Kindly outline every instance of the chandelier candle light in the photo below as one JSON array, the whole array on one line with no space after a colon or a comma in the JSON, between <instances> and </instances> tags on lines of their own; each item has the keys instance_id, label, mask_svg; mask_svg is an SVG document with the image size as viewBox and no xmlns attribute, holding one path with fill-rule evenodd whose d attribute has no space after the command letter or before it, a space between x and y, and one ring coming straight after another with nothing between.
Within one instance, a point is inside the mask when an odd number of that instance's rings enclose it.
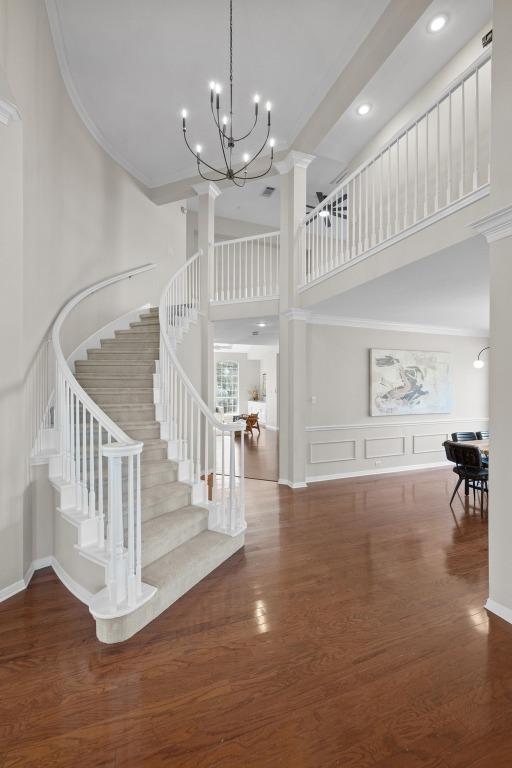
<instances>
[{"instance_id":1,"label":"chandelier candle light","mask_svg":"<svg viewBox=\"0 0 512 768\"><path fill-rule=\"evenodd\" d=\"M218 134L225 167L220 169L205 161L202 156L202 146L197 144L194 151L187 140L187 109L182 109L182 128L184 140L187 147L196 159L199 176L208 181L220 181L229 178L236 186L243 187L246 181L263 177L269 173L272 167L274 150L274 139L270 138L271 120L271 102L266 103L267 120L265 140L258 151L252 157L247 153L242 154L242 161L233 163L233 151L239 143L248 138L253 133L258 121L260 96L254 95L254 123L248 132L238 138L234 137L233 118L233 23L232 0L230 0L229 55L230 82L229 91L229 116L220 117L220 102L221 86L215 82L210 82L210 106L213 118ZM270 148L270 162L265 171L248 176L248 169L268 144ZM208 171L214 172L215 176L207 175Z\"/></svg>"}]
</instances>

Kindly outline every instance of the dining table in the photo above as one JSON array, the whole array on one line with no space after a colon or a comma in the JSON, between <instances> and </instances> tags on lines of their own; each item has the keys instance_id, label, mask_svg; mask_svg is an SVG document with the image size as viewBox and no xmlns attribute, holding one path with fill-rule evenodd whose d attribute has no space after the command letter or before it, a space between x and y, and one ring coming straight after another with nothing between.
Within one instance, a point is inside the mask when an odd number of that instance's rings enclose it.
<instances>
[{"instance_id":1,"label":"dining table","mask_svg":"<svg viewBox=\"0 0 512 768\"><path fill-rule=\"evenodd\" d=\"M478 447L482 454L488 457L489 455L489 439L483 439L479 440L473 440L463 441L465 445L470 445Z\"/></svg>"}]
</instances>

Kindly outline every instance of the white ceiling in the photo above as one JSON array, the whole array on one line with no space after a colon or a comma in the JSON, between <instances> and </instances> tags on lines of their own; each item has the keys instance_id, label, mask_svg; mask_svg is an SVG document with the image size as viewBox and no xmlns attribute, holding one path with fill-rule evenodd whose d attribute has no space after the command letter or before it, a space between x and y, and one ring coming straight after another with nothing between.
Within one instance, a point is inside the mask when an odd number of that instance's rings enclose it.
<instances>
[{"instance_id":1,"label":"white ceiling","mask_svg":"<svg viewBox=\"0 0 512 768\"><path fill-rule=\"evenodd\" d=\"M411 99L440 70L448 63L459 50L477 34L492 16L492 0L434 0L426 11L349 108L317 148L317 154L336 159L344 168L364 147ZM448 22L443 30L436 34L430 33L427 28L428 22L441 12L448 16ZM364 102L371 104L372 109L368 116L360 117L357 113L357 106Z\"/></svg>"},{"instance_id":2,"label":"white ceiling","mask_svg":"<svg viewBox=\"0 0 512 768\"><path fill-rule=\"evenodd\" d=\"M488 245L483 237L477 236L367 283L311 308L316 313L334 315L345 318L355 318L385 322L424 325L478 332L485 335L489 328L489 270Z\"/></svg>"},{"instance_id":3,"label":"white ceiling","mask_svg":"<svg viewBox=\"0 0 512 768\"><path fill-rule=\"evenodd\" d=\"M214 326L214 339L215 343L231 344L275 346L279 341L279 318L276 316L260 316L252 318L241 318L234 320L215 321ZM267 327L261 329L256 323L265 322ZM254 331L258 332L258 336L253 336Z\"/></svg>"},{"instance_id":4,"label":"white ceiling","mask_svg":"<svg viewBox=\"0 0 512 768\"><path fill-rule=\"evenodd\" d=\"M459 50L477 34L491 17L492 0L434 0L424 14L334 127L316 149L316 157L308 169L308 203L317 205L316 191L327 193L334 187L334 181L350 162L388 123L453 57ZM246 186L243 190L226 188L215 204L219 215L275 227L279 226L279 176L275 175ZM447 13L448 23L440 33L433 35L427 31L428 22L438 13ZM357 106L365 101L372 105L371 113L363 118L356 114ZM261 192L268 183L277 188L271 201L261 197Z\"/></svg>"},{"instance_id":5,"label":"white ceiling","mask_svg":"<svg viewBox=\"0 0 512 768\"><path fill-rule=\"evenodd\" d=\"M188 134L192 143L201 142L205 155L216 147L209 106L209 80L227 83L228 0L143 0L48 0L50 18L62 67L75 103L91 130L113 156L150 188L195 174L195 162L182 143L180 109L187 106L190 114ZM253 116L252 95L257 92L273 103L274 132L278 148L289 145L386 7L389 0L276 0L236 0L234 4L234 62L236 115L242 128ZM249 144L247 152L256 149Z\"/></svg>"}]
</instances>

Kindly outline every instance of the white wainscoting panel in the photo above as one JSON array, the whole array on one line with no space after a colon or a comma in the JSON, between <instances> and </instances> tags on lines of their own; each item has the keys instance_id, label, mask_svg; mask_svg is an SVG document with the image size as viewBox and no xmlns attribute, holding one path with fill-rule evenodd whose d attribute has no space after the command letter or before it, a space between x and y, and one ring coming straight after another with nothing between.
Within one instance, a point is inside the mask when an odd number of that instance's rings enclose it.
<instances>
[{"instance_id":1,"label":"white wainscoting panel","mask_svg":"<svg viewBox=\"0 0 512 768\"><path fill-rule=\"evenodd\" d=\"M444 453L443 442L449 439L450 435L446 432L439 433L419 434L413 434L413 440L412 451L414 454L437 453Z\"/></svg>"},{"instance_id":2,"label":"white wainscoting panel","mask_svg":"<svg viewBox=\"0 0 512 768\"><path fill-rule=\"evenodd\" d=\"M438 467L447 464L442 443L456 430L475 431L488 429L488 417L452 417L434 416L423 419L419 417L407 420L394 417L387 420L381 417L364 423L315 425L306 427L307 453L306 477L308 482L370 474Z\"/></svg>"},{"instance_id":3,"label":"white wainscoting panel","mask_svg":"<svg viewBox=\"0 0 512 768\"><path fill-rule=\"evenodd\" d=\"M310 463L313 464L355 460L356 456L356 440L352 439L344 440L335 440L312 442L310 444Z\"/></svg>"},{"instance_id":4,"label":"white wainscoting panel","mask_svg":"<svg viewBox=\"0 0 512 768\"><path fill-rule=\"evenodd\" d=\"M389 437L365 437L365 458L370 459L383 458L388 457L405 455L405 436L393 436Z\"/></svg>"}]
</instances>

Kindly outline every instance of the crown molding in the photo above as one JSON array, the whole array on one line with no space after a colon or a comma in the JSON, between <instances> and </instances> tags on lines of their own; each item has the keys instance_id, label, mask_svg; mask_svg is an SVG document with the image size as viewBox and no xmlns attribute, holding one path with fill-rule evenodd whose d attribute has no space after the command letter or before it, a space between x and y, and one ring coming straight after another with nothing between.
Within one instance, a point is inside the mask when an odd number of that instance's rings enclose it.
<instances>
[{"instance_id":1,"label":"crown molding","mask_svg":"<svg viewBox=\"0 0 512 768\"><path fill-rule=\"evenodd\" d=\"M280 174L285 174L295 167L306 169L316 156L294 150L293 150L288 153L288 155L281 161L274 164Z\"/></svg>"},{"instance_id":2,"label":"crown molding","mask_svg":"<svg viewBox=\"0 0 512 768\"><path fill-rule=\"evenodd\" d=\"M8 125L12 122L21 120L20 114L16 106L10 102L0 99L0 123Z\"/></svg>"},{"instance_id":3,"label":"crown molding","mask_svg":"<svg viewBox=\"0 0 512 768\"><path fill-rule=\"evenodd\" d=\"M311 315L310 311L300 308L292 307L281 313L281 316L286 318L290 320L302 320L308 322Z\"/></svg>"},{"instance_id":4,"label":"crown molding","mask_svg":"<svg viewBox=\"0 0 512 768\"><path fill-rule=\"evenodd\" d=\"M66 49L56 0L45 0L46 9L52 38L61 75L68 95L76 111L84 124L102 149L119 165L147 188L154 186L152 180L129 162L116 151L88 113L80 98L72 77L68 62Z\"/></svg>"},{"instance_id":5,"label":"crown molding","mask_svg":"<svg viewBox=\"0 0 512 768\"><path fill-rule=\"evenodd\" d=\"M418 324L408 324L402 323L381 321L373 319L345 317L332 315L309 313L306 321L308 324L370 329L401 332L418 333L438 335L459 336L484 338L488 338L489 333L483 329L474 329L443 327Z\"/></svg>"},{"instance_id":6,"label":"crown molding","mask_svg":"<svg viewBox=\"0 0 512 768\"><path fill-rule=\"evenodd\" d=\"M222 191L216 183L212 181L204 181L199 183L191 185L197 196L201 196L207 194L214 200L220 195Z\"/></svg>"},{"instance_id":7,"label":"crown molding","mask_svg":"<svg viewBox=\"0 0 512 768\"><path fill-rule=\"evenodd\" d=\"M503 239L512 235L512 205L498 210L493 213L479 219L472 223L471 227L486 238L487 242L490 243Z\"/></svg>"}]
</instances>

